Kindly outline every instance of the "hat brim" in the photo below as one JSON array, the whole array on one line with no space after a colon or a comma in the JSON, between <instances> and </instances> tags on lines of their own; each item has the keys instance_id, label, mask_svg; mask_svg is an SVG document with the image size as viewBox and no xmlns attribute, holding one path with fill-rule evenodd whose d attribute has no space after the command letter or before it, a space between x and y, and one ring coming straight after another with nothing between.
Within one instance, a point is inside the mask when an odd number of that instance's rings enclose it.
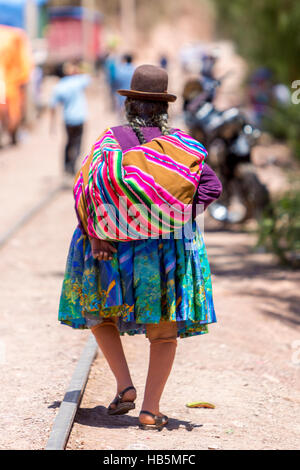
<instances>
[{"instance_id":1,"label":"hat brim","mask_svg":"<svg viewBox=\"0 0 300 470\"><path fill-rule=\"evenodd\" d=\"M120 95L132 98L134 98L142 100L157 101L161 101L174 102L177 98L177 96L172 94L167 93L163 93L145 92L133 90L129 90L119 89L121 90L117 90L117 91Z\"/></svg>"}]
</instances>

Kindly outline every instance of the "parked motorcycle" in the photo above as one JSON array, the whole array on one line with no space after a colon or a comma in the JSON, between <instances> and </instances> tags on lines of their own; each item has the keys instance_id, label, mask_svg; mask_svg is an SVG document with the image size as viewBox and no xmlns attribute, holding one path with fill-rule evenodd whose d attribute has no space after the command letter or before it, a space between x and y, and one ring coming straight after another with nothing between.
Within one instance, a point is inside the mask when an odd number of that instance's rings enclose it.
<instances>
[{"instance_id":1,"label":"parked motorcycle","mask_svg":"<svg viewBox=\"0 0 300 470\"><path fill-rule=\"evenodd\" d=\"M257 176L255 168L251 161L251 153L261 134L259 130L249 123L246 117L239 108L235 107L222 111L216 109L213 102L216 90L221 85L221 80L211 80L209 89L197 78L187 83L183 91L184 105L184 115L186 124L192 136L205 145L208 151L208 162L217 173L223 185L223 192L219 200L210 206L209 211L214 219L227 224L241 223L251 218L259 218L269 203L269 194L265 185L261 183Z\"/></svg>"}]
</instances>

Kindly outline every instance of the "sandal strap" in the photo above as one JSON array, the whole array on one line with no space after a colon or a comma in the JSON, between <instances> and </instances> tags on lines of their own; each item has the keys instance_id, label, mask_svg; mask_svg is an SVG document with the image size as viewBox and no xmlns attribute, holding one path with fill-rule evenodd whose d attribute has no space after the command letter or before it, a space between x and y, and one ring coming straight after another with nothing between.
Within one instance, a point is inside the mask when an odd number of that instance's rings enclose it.
<instances>
[{"instance_id":1,"label":"sandal strap","mask_svg":"<svg viewBox=\"0 0 300 470\"><path fill-rule=\"evenodd\" d=\"M110 404L108 408L111 409L111 405L113 404L117 406L120 402L120 400L118 396L116 396Z\"/></svg>"},{"instance_id":2,"label":"sandal strap","mask_svg":"<svg viewBox=\"0 0 300 470\"><path fill-rule=\"evenodd\" d=\"M136 391L135 387L131 386L130 386L126 388L117 395L117 399L118 398L121 400L126 392L130 390L134 390Z\"/></svg>"},{"instance_id":3,"label":"sandal strap","mask_svg":"<svg viewBox=\"0 0 300 470\"><path fill-rule=\"evenodd\" d=\"M129 386L118 394L111 403L110 405L113 404L117 406L118 406L122 399L124 394L128 391L132 389L136 391L135 387L131 386ZM111 406L109 406L109 409L111 409Z\"/></svg>"},{"instance_id":4,"label":"sandal strap","mask_svg":"<svg viewBox=\"0 0 300 470\"><path fill-rule=\"evenodd\" d=\"M153 413L146 410L142 410L141 409L140 414L145 414L150 416L154 419L158 418L158 416L154 414Z\"/></svg>"}]
</instances>

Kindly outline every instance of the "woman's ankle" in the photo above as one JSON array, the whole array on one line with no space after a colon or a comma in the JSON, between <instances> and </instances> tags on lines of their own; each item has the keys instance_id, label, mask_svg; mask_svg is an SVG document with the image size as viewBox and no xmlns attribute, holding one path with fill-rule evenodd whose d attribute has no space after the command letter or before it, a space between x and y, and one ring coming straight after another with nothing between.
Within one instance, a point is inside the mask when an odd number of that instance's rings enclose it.
<instances>
[{"instance_id":1,"label":"woman's ankle","mask_svg":"<svg viewBox=\"0 0 300 470\"><path fill-rule=\"evenodd\" d=\"M122 400L125 401L126 401L126 399L130 400L128 401L135 400L136 396L136 391L134 387L132 384L130 385L123 386L118 386L117 389L117 394L121 393L129 387L133 387L134 388L131 388L124 393Z\"/></svg>"},{"instance_id":2,"label":"woman's ankle","mask_svg":"<svg viewBox=\"0 0 300 470\"><path fill-rule=\"evenodd\" d=\"M159 408L159 403L157 403L143 402L140 413L144 412L142 411L144 410L149 412L155 415L157 415L160 413Z\"/></svg>"},{"instance_id":3,"label":"woman's ankle","mask_svg":"<svg viewBox=\"0 0 300 470\"><path fill-rule=\"evenodd\" d=\"M133 387L134 388L134 386L131 380L125 380L127 381L117 382L117 393L121 393L122 392L129 387ZM130 389L131 392L133 389Z\"/></svg>"}]
</instances>

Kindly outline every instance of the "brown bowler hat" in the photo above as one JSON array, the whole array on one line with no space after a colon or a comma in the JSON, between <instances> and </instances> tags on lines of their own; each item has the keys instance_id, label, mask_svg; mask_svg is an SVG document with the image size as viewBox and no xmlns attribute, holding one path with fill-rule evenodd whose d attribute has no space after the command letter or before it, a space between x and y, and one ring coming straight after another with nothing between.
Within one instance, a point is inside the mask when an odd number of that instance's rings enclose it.
<instances>
[{"instance_id":1,"label":"brown bowler hat","mask_svg":"<svg viewBox=\"0 0 300 470\"><path fill-rule=\"evenodd\" d=\"M175 95L167 93L168 81L168 73L163 69L153 65L141 65L135 69L131 82L131 90L116 90L120 95L142 100L163 101L174 102L177 98Z\"/></svg>"}]
</instances>

